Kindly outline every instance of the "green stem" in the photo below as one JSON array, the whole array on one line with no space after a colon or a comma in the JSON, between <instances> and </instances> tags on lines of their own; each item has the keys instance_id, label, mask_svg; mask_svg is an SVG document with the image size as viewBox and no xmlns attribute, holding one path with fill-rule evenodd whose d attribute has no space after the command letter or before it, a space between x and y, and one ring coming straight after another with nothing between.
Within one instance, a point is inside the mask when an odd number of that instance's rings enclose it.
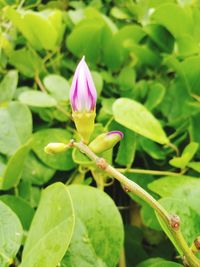
<instances>
[{"instance_id":1,"label":"green stem","mask_svg":"<svg viewBox=\"0 0 200 267\"><path fill-rule=\"evenodd\" d=\"M167 171L152 170L136 169L130 169L120 168L116 168L119 172L124 173L133 173L142 174L157 175L175 176L179 176L182 175L182 172L178 173Z\"/></svg>"},{"instance_id":2,"label":"green stem","mask_svg":"<svg viewBox=\"0 0 200 267\"><path fill-rule=\"evenodd\" d=\"M107 163L104 159L99 157L89 149L89 147L81 142L74 142L72 139L70 145L77 148L89 158L97 164L97 166L101 168L111 176L118 180L124 187L126 191L133 193L142 199L150 205L160 216L172 235L174 239L180 248L188 263L192 267L200 267L200 261L193 253L186 242L181 232L179 226L178 229L172 225L172 219L171 221L172 216L168 213L160 203L155 200L152 196L136 183L130 180L116 169Z\"/></svg>"}]
</instances>

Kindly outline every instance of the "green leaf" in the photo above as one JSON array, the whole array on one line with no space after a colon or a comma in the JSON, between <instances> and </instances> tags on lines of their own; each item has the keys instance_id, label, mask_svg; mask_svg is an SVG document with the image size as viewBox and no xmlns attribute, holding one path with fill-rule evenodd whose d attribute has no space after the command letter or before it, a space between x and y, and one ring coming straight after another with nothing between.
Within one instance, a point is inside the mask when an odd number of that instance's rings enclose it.
<instances>
[{"instance_id":1,"label":"green leaf","mask_svg":"<svg viewBox=\"0 0 200 267\"><path fill-rule=\"evenodd\" d=\"M21 245L23 234L23 230L20 222L18 218L12 210L5 204L1 201L0 202L0 227L1 231L0 238L0 266L3 267L8 267L13 261L13 260L17 253Z\"/></svg>"},{"instance_id":2,"label":"green leaf","mask_svg":"<svg viewBox=\"0 0 200 267\"><path fill-rule=\"evenodd\" d=\"M200 216L188 205L187 201L188 200L176 198L175 196L173 197L169 197L160 199L159 201L161 205L163 205L170 214L176 214L180 217L181 221L181 230L188 244L191 245L195 239L196 237L200 235Z\"/></svg>"},{"instance_id":3,"label":"green leaf","mask_svg":"<svg viewBox=\"0 0 200 267\"><path fill-rule=\"evenodd\" d=\"M54 74L50 74L46 76L43 81L45 86L47 90L56 100L61 101L67 101L69 98L70 85L66 79L59 75Z\"/></svg>"},{"instance_id":4,"label":"green leaf","mask_svg":"<svg viewBox=\"0 0 200 267\"><path fill-rule=\"evenodd\" d=\"M9 63L15 67L19 72L28 77L32 77L31 78L35 76L35 74L40 72L43 65L42 64L42 60L35 51L30 50L26 48L22 48L22 49L15 50L10 53L9 56Z\"/></svg>"},{"instance_id":5,"label":"green leaf","mask_svg":"<svg viewBox=\"0 0 200 267\"><path fill-rule=\"evenodd\" d=\"M199 145L198 143L192 142L186 146L183 151L182 155L179 157L175 157L168 162L173 166L177 167L178 168L184 169L192 159L196 152L197 152Z\"/></svg>"},{"instance_id":6,"label":"green leaf","mask_svg":"<svg viewBox=\"0 0 200 267\"><path fill-rule=\"evenodd\" d=\"M167 197L172 195L177 189L182 190L183 188L187 188L189 190L190 187L198 187L200 184L200 180L196 178L189 176L184 176L179 175L181 176L169 176L158 179L148 184L148 188L162 197Z\"/></svg>"},{"instance_id":7,"label":"green leaf","mask_svg":"<svg viewBox=\"0 0 200 267\"><path fill-rule=\"evenodd\" d=\"M2 175L6 165L6 161L4 157L0 155L0 178Z\"/></svg>"},{"instance_id":8,"label":"green leaf","mask_svg":"<svg viewBox=\"0 0 200 267\"><path fill-rule=\"evenodd\" d=\"M154 210L147 204L145 203L146 204L142 205L141 212L141 217L144 224L145 225L150 228L157 231L161 231L162 229L159 223L157 218L156 217Z\"/></svg>"},{"instance_id":9,"label":"green leaf","mask_svg":"<svg viewBox=\"0 0 200 267\"><path fill-rule=\"evenodd\" d=\"M97 95L100 96L101 94L101 92L103 88L103 81L102 77L100 73L95 71L91 71L92 77L94 81L95 86L97 91Z\"/></svg>"},{"instance_id":10,"label":"green leaf","mask_svg":"<svg viewBox=\"0 0 200 267\"><path fill-rule=\"evenodd\" d=\"M71 136L67 130L51 128L52 129L47 129L36 132L33 136L33 140L32 147L33 150L41 161L48 166L54 169L59 170L70 170L74 168L75 166L71 156L72 152L71 150L66 150L68 151L59 154L53 155L49 155L44 152L44 148L48 143L55 142L69 143Z\"/></svg>"},{"instance_id":11,"label":"green leaf","mask_svg":"<svg viewBox=\"0 0 200 267\"><path fill-rule=\"evenodd\" d=\"M187 164L187 168L188 167L200 173L200 162L190 162Z\"/></svg>"},{"instance_id":12,"label":"green leaf","mask_svg":"<svg viewBox=\"0 0 200 267\"><path fill-rule=\"evenodd\" d=\"M30 204L21 198L17 196L9 195L2 195L1 197L0 195L0 200L3 202L13 210L16 214L20 220L24 229L27 230L29 229L32 219L34 215L35 210L30 206Z\"/></svg>"},{"instance_id":13,"label":"green leaf","mask_svg":"<svg viewBox=\"0 0 200 267\"><path fill-rule=\"evenodd\" d=\"M124 98L120 98L115 101L113 105L113 114L116 121L131 130L148 138L161 144L166 144L170 143L158 120L140 103L130 99Z\"/></svg>"},{"instance_id":14,"label":"green leaf","mask_svg":"<svg viewBox=\"0 0 200 267\"><path fill-rule=\"evenodd\" d=\"M49 167L44 164L39 160L37 158L33 152L29 152L28 156L25 161L22 175L22 179L30 182L37 185L42 185L49 181L53 176L55 174L55 170Z\"/></svg>"},{"instance_id":15,"label":"green leaf","mask_svg":"<svg viewBox=\"0 0 200 267\"><path fill-rule=\"evenodd\" d=\"M86 266L91 267L95 266L115 267L118 262L123 242L123 227L121 217L112 199L105 193L93 187L77 185L70 185L69 189L75 209L76 221L75 229L69 249L66 254L61 266L74 267Z\"/></svg>"},{"instance_id":16,"label":"green leaf","mask_svg":"<svg viewBox=\"0 0 200 267\"><path fill-rule=\"evenodd\" d=\"M169 31L168 31L162 26L158 24L150 24L145 27L145 31L161 50L167 53L171 53L173 49L174 43L174 39L172 35L171 35Z\"/></svg>"},{"instance_id":17,"label":"green leaf","mask_svg":"<svg viewBox=\"0 0 200 267\"><path fill-rule=\"evenodd\" d=\"M135 266L138 262L140 262L145 259L149 257L148 256L145 250L142 245L143 239L143 233L141 229L140 228L129 225L126 225L125 228L125 252L127 267Z\"/></svg>"},{"instance_id":18,"label":"green leaf","mask_svg":"<svg viewBox=\"0 0 200 267\"><path fill-rule=\"evenodd\" d=\"M31 91L26 91L20 94L19 99L19 101L23 103L24 104L34 107L54 107L57 105L57 101L51 96L46 93L43 92L30 90Z\"/></svg>"},{"instance_id":19,"label":"green leaf","mask_svg":"<svg viewBox=\"0 0 200 267\"><path fill-rule=\"evenodd\" d=\"M139 43L144 37L146 35L142 28L137 25L127 25L123 27L117 32L116 32L110 40L108 40L106 46L105 44L104 53L104 60L107 65L110 69L114 70L118 69L121 65L128 57L129 53L126 47L126 44L130 42L133 43Z\"/></svg>"},{"instance_id":20,"label":"green leaf","mask_svg":"<svg viewBox=\"0 0 200 267\"><path fill-rule=\"evenodd\" d=\"M62 33L62 13L59 9L49 10L45 10L40 12L36 12L31 10L26 11L22 10L18 10L16 11L12 8L6 8L6 14L11 21L31 44L35 48L39 50L43 48L48 50L54 50L58 44L60 40Z\"/></svg>"},{"instance_id":21,"label":"green leaf","mask_svg":"<svg viewBox=\"0 0 200 267\"><path fill-rule=\"evenodd\" d=\"M122 69L119 75L118 79L118 83L120 86L120 90L123 91L132 90L134 86L136 77L136 74L134 69L129 67L126 67Z\"/></svg>"},{"instance_id":22,"label":"green leaf","mask_svg":"<svg viewBox=\"0 0 200 267\"><path fill-rule=\"evenodd\" d=\"M0 84L0 102L3 102L12 100L13 97L17 86L18 80L18 75L17 71L13 70L14 71L9 71L4 77Z\"/></svg>"},{"instance_id":23,"label":"green leaf","mask_svg":"<svg viewBox=\"0 0 200 267\"><path fill-rule=\"evenodd\" d=\"M124 136L122 140L120 141L119 148L117 153L116 162L117 163L121 165L127 166L131 166L134 160L135 156L136 149L137 143L136 137L134 133L128 129L120 125L117 129L123 132Z\"/></svg>"},{"instance_id":24,"label":"green leaf","mask_svg":"<svg viewBox=\"0 0 200 267\"><path fill-rule=\"evenodd\" d=\"M159 146L159 145L152 141L148 139L142 137L138 140L140 141L140 146L141 144L142 150L143 150L149 155L153 158L159 160L164 160L165 158L165 154L162 147Z\"/></svg>"},{"instance_id":25,"label":"green leaf","mask_svg":"<svg viewBox=\"0 0 200 267\"><path fill-rule=\"evenodd\" d=\"M168 3L162 5L156 9L152 16L152 20L159 24L163 26L176 38L180 37L183 34L187 34L185 33L191 34L191 30L193 27L193 22L191 17L190 14L186 8L185 9L178 5L174 3Z\"/></svg>"},{"instance_id":26,"label":"green leaf","mask_svg":"<svg viewBox=\"0 0 200 267\"><path fill-rule=\"evenodd\" d=\"M24 165L24 161L26 158L30 149L30 143L28 143L22 146L10 157L2 176L2 180L0 185L0 189L5 190L7 190L13 187L17 186L21 177Z\"/></svg>"},{"instance_id":27,"label":"green leaf","mask_svg":"<svg viewBox=\"0 0 200 267\"><path fill-rule=\"evenodd\" d=\"M184 199L187 203L196 213L200 215L200 201L199 197L200 191L200 180L197 178L192 177L188 176L179 176L175 177L169 176L171 177L165 177L157 180L149 184L148 187L154 192L158 194L163 197L172 197L180 199Z\"/></svg>"},{"instance_id":28,"label":"green leaf","mask_svg":"<svg viewBox=\"0 0 200 267\"><path fill-rule=\"evenodd\" d=\"M165 95L166 90L164 86L162 84L158 83L153 83L152 85L151 83L149 90L150 88L147 99L145 103L145 106L148 108L146 109L152 110L158 106L162 101Z\"/></svg>"},{"instance_id":29,"label":"green leaf","mask_svg":"<svg viewBox=\"0 0 200 267\"><path fill-rule=\"evenodd\" d=\"M70 51L75 55L79 57L85 55L88 61L93 63L97 62L100 56L100 53L102 49L102 37L104 33L106 27L105 23L102 19L96 18L97 19L93 19L85 20L76 26L71 33L67 38L67 46Z\"/></svg>"},{"instance_id":30,"label":"green leaf","mask_svg":"<svg viewBox=\"0 0 200 267\"><path fill-rule=\"evenodd\" d=\"M12 102L6 107L0 107L0 123L1 127L0 136L0 152L9 156L13 154L22 144L25 144L30 137L32 132L32 118L30 110L23 104L16 102Z\"/></svg>"},{"instance_id":31,"label":"green leaf","mask_svg":"<svg viewBox=\"0 0 200 267\"><path fill-rule=\"evenodd\" d=\"M184 266L180 264L175 262L168 261L164 259L160 258L151 258L149 259L144 261L138 264L136 267L162 267L160 266L165 267L182 267Z\"/></svg>"},{"instance_id":32,"label":"green leaf","mask_svg":"<svg viewBox=\"0 0 200 267\"><path fill-rule=\"evenodd\" d=\"M25 244L22 256L22 262L19 267L30 267L34 266L41 267L54 267L58 265L65 253L70 243L74 228L75 219L73 207L71 197L69 191L66 186L61 183L55 183L44 190L37 210L32 222L28 237Z\"/></svg>"}]
</instances>

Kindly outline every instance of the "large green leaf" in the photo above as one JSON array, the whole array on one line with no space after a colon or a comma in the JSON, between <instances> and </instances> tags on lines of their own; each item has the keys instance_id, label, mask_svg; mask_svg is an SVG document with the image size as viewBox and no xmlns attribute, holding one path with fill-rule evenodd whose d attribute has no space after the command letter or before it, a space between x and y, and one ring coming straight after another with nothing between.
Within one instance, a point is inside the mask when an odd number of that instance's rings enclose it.
<instances>
[{"instance_id":1,"label":"large green leaf","mask_svg":"<svg viewBox=\"0 0 200 267\"><path fill-rule=\"evenodd\" d=\"M24 247L22 258L22 262L19 267L31 267L35 266L40 267L54 267L58 265L65 253L70 243L73 232L75 219L73 207L71 197L69 191L66 186L60 183L56 183L44 189L41 200L31 225L30 231Z\"/></svg>"},{"instance_id":2,"label":"large green leaf","mask_svg":"<svg viewBox=\"0 0 200 267\"><path fill-rule=\"evenodd\" d=\"M166 197L171 196L173 192L182 187L183 188L191 188L200 186L200 179L189 176L168 176L156 180L149 184L148 185L148 186L152 191L156 193L162 197Z\"/></svg>"},{"instance_id":3,"label":"large green leaf","mask_svg":"<svg viewBox=\"0 0 200 267\"><path fill-rule=\"evenodd\" d=\"M74 168L75 166L71 156L72 152L71 150L58 154L54 155L49 155L44 152L44 148L48 143L55 142L69 143L71 136L67 130L51 128L52 129L47 129L36 132L33 136L33 141L32 148L41 161L51 168L61 170L69 170Z\"/></svg>"},{"instance_id":4,"label":"large green leaf","mask_svg":"<svg viewBox=\"0 0 200 267\"><path fill-rule=\"evenodd\" d=\"M0 84L0 102L9 101L12 99L16 89L18 81L18 75L17 71L16 71L12 70L14 71L9 71L4 77Z\"/></svg>"},{"instance_id":5,"label":"large green leaf","mask_svg":"<svg viewBox=\"0 0 200 267\"><path fill-rule=\"evenodd\" d=\"M30 110L23 104L16 102L12 102L6 107L0 107L0 123L1 127L0 136L0 152L4 154L11 155L23 144L30 138L32 131L32 119Z\"/></svg>"},{"instance_id":6,"label":"large green leaf","mask_svg":"<svg viewBox=\"0 0 200 267\"><path fill-rule=\"evenodd\" d=\"M74 234L68 251L66 254L61 266L74 267L91 267L95 266L102 267L115 267L119 259L121 248L122 250L123 238L123 227L120 215L113 201L103 192L93 187L77 185L71 185L69 188L74 206L76 217L76 222Z\"/></svg>"},{"instance_id":7,"label":"large green leaf","mask_svg":"<svg viewBox=\"0 0 200 267\"><path fill-rule=\"evenodd\" d=\"M113 114L116 121L131 130L161 144L165 144L170 143L158 120L140 103L130 99L124 98L120 98L115 101L113 105Z\"/></svg>"},{"instance_id":8,"label":"large green leaf","mask_svg":"<svg viewBox=\"0 0 200 267\"><path fill-rule=\"evenodd\" d=\"M24 229L27 230L29 229L35 210L30 206L30 204L23 199L17 196L9 195L2 195L1 197L0 195L0 200L3 202L13 210L17 215L21 222Z\"/></svg>"},{"instance_id":9,"label":"large green leaf","mask_svg":"<svg viewBox=\"0 0 200 267\"><path fill-rule=\"evenodd\" d=\"M45 86L50 94L57 100L60 101L67 101L69 98L69 94L70 86L67 80L65 79L61 76L54 74L50 74L45 77L43 81Z\"/></svg>"},{"instance_id":10,"label":"large green leaf","mask_svg":"<svg viewBox=\"0 0 200 267\"><path fill-rule=\"evenodd\" d=\"M200 217L188 204L187 200L176 198L176 196L172 197L169 197L160 199L159 201L166 209L170 214L176 214L180 217L181 221L181 230L183 234L184 237L189 245L193 244L192 243L196 238L196 237L200 235Z\"/></svg>"},{"instance_id":11,"label":"large green leaf","mask_svg":"<svg viewBox=\"0 0 200 267\"><path fill-rule=\"evenodd\" d=\"M1 228L0 237L0 266L3 267L7 267L11 264L21 245L23 234L23 230L20 222L18 218L12 210L5 204L1 201L0 202L0 230Z\"/></svg>"}]
</instances>

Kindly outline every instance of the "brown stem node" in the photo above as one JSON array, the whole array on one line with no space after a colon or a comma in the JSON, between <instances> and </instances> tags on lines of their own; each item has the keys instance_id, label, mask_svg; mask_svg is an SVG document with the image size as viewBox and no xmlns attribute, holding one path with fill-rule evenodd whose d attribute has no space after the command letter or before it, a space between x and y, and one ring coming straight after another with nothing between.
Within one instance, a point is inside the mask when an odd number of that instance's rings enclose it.
<instances>
[{"instance_id":1,"label":"brown stem node","mask_svg":"<svg viewBox=\"0 0 200 267\"><path fill-rule=\"evenodd\" d=\"M178 231L180 227L180 217L177 215L171 215L170 218L170 224L173 230Z\"/></svg>"},{"instance_id":2,"label":"brown stem node","mask_svg":"<svg viewBox=\"0 0 200 267\"><path fill-rule=\"evenodd\" d=\"M96 164L100 169L105 170L106 170L106 169L108 165L107 161L103 158L99 158L96 160Z\"/></svg>"},{"instance_id":3,"label":"brown stem node","mask_svg":"<svg viewBox=\"0 0 200 267\"><path fill-rule=\"evenodd\" d=\"M200 251L200 237L197 237L194 242L194 244L197 250Z\"/></svg>"}]
</instances>

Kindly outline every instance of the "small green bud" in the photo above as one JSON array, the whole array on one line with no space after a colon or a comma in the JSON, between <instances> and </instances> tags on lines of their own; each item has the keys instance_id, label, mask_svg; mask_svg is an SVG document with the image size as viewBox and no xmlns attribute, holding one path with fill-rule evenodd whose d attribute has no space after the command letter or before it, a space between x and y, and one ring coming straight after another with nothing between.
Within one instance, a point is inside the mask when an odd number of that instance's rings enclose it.
<instances>
[{"instance_id":1,"label":"small green bud","mask_svg":"<svg viewBox=\"0 0 200 267\"><path fill-rule=\"evenodd\" d=\"M123 137L123 133L119 131L110 131L112 132L104 133L98 136L89 144L89 148L95 153L101 153L115 146Z\"/></svg>"},{"instance_id":2,"label":"small green bud","mask_svg":"<svg viewBox=\"0 0 200 267\"><path fill-rule=\"evenodd\" d=\"M49 143L44 149L45 153L50 154L55 154L60 153L65 151L70 147L63 143Z\"/></svg>"},{"instance_id":3,"label":"small green bud","mask_svg":"<svg viewBox=\"0 0 200 267\"><path fill-rule=\"evenodd\" d=\"M72 112L72 116L74 120L74 122L76 126L76 128L83 142L87 144L89 141L91 135L94 129L94 122L96 114L96 112L94 111L90 112Z\"/></svg>"}]
</instances>

